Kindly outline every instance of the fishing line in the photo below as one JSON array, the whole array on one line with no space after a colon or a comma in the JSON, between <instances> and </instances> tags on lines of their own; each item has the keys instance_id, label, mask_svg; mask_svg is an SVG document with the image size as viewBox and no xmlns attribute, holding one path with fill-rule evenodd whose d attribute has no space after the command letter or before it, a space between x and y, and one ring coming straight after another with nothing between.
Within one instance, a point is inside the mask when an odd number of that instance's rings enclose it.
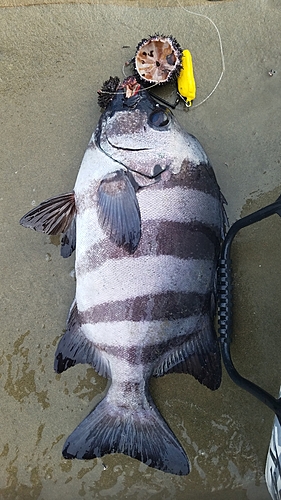
<instances>
[{"instance_id":1,"label":"fishing line","mask_svg":"<svg viewBox=\"0 0 281 500\"><path fill-rule=\"evenodd\" d=\"M225 63L223 47L222 41L219 29L215 23L211 18L206 15L192 11L191 11L182 5L179 0L177 0L178 5L185 11L190 14L201 17L206 19L212 24L215 29L218 36L220 52L221 58L222 70L218 80L213 89L207 96L207 97L197 104L193 105L191 109L195 109L196 108L208 100L215 91L220 83L224 74L225 70Z\"/></svg>"},{"instance_id":2,"label":"fishing line","mask_svg":"<svg viewBox=\"0 0 281 500\"><path fill-rule=\"evenodd\" d=\"M126 62L124 62L122 69L123 76L126 78L129 76L131 75L127 75L125 72L125 67L126 67L133 61L130 61L130 63Z\"/></svg>"},{"instance_id":3,"label":"fishing line","mask_svg":"<svg viewBox=\"0 0 281 500\"><path fill-rule=\"evenodd\" d=\"M124 89L123 88L118 91L114 92L113 91L99 90L99 93L105 94L116 95L122 94L124 93ZM159 82L158 84L157 82L150 85L151 86L146 86L146 87L139 90L138 89L138 93L141 93L146 91L156 86L159 86ZM133 75L126 75L123 71L123 74L126 78ZM124 62L123 69L126 64Z\"/></svg>"}]
</instances>

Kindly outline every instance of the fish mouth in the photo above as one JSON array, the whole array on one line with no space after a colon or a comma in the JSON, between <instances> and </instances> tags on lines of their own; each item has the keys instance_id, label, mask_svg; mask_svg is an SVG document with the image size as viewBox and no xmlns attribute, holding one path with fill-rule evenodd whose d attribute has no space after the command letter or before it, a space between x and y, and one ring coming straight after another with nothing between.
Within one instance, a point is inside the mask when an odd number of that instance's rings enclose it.
<instances>
[{"instance_id":1,"label":"fish mouth","mask_svg":"<svg viewBox=\"0 0 281 500\"><path fill-rule=\"evenodd\" d=\"M162 173L164 173L168 168L168 164L163 168L158 164L154 165L153 172L149 173L142 172L125 162L117 158L115 158L114 151L109 152L99 145L98 146L103 153L112 159L116 163L125 167L127 171L131 172L132 174L136 174L139 178L146 179L146 185L147 181L151 181L155 182L155 181L160 179ZM107 134L105 134L106 140L107 138L107 143L111 148L117 152L123 151L126 152L133 152L131 153L146 151L151 151L153 148L144 147L140 148L133 148L118 146L108 139ZM134 187L142 185L134 178Z\"/></svg>"},{"instance_id":2,"label":"fish mouth","mask_svg":"<svg viewBox=\"0 0 281 500\"><path fill-rule=\"evenodd\" d=\"M151 151L152 149L153 148L145 147L137 148L133 148L122 146L117 145L115 144L111 141L110 140L106 134L106 139L109 145L113 148L117 150L128 151L136 152L141 151Z\"/></svg>"}]
</instances>

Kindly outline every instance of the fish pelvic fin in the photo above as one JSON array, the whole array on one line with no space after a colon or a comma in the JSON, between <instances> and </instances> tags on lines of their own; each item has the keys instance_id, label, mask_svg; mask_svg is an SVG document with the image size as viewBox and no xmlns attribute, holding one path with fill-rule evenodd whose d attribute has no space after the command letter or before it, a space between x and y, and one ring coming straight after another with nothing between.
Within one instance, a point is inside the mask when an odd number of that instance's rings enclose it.
<instances>
[{"instance_id":1,"label":"fish pelvic fin","mask_svg":"<svg viewBox=\"0 0 281 500\"><path fill-rule=\"evenodd\" d=\"M81 363L87 363L91 365L99 375L109 378L110 376L110 369L108 363L90 340L86 338L81 329L76 301L74 301L70 310L67 322L67 330L60 340L57 347L55 355L54 369L57 373L61 373L71 367Z\"/></svg>"},{"instance_id":2,"label":"fish pelvic fin","mask_svg":"<svg viewBox=\"0 0 281 500\"><path fill-rule=\"evenodd\" d=\"M62 453L65 459L91 459L114 453L122 453L141 461L149 466L171 474L186 475L190 472L189 462L185 452L175 436L154 405L149 404L149 408L133 410L113 405L106 396L78 426L66 440Z\"/></svg>"}]
</instances>

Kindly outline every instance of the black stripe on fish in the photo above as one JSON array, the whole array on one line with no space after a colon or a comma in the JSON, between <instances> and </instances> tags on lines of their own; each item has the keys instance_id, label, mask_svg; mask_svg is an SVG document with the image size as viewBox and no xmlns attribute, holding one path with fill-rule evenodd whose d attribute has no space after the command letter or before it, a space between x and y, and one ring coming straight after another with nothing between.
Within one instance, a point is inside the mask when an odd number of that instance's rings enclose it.
<instances>
[{"instance_id":1,"label":"black stripe on fish","mask_svg":"<svg viewBox=\"0 0 281 500\"><path fill-rule=\"evenodd\" d=\"M110 377L110 370L109 365L102 353L103 351L109 355L119 358L133 365L147 365L151 364L155 367L153 375L158 377L170 372L179 372L191 374L201 383L213 390L219 387L221 379L221 373L220 352L212 320L207 316L198 316L197 327L190 332L170 338L165 341L143 346L133 345L126 347L94 343L86 338L81 327L79 314L75 302L69 317L67 330L59 342L55 356L55 371L61 373L77 363L89 363L101 376ZM112 325L118 335L118 321Z\"/></svg>"},{"instance_id":2,"label":"black stripe on fish","mask_svg":"<svg viewBox=\"0 0 281 500\"><path fill-rule=\"evenodd\" d=\"M187 160L183 160L179 173L173 174L168 168L164 170L162 174L160 173L157 178L157 182L150 184L149 189L157 190L161 189L170 188L178 186L194 190L202 191L206 194L209 194L218 199L220 199L220 189L218 185L212 168L209 163L201 163L193 167L191 163ZM134 173L132 173L132 174L134 178ZM161 180L159 183L159 177Z\"/></svg>"},{"instance_id":3,"label":"black stripe on fish","mask_svg":"<svg viewBox=\"0 0 281 500\"><path fill-rule=\"evenodd\" d=\"M190 293L168 291L153 295L147 295L96 305L79 314L81 324L89 323L93 324L101 322L126 321L131 321L136 322L141 321L172 320L194 316L198 314L204 314L210 310L210 295L200 294L192 292Z\"/></svg>"},{"instance_id":4,"label":"black stripe on fish","mask_svg":"<svg viewBox=\"0 0 281 500\"><path fill-rule=\"evenodd\" d=\"M198 325L195 331L171 338L165 341L142 347L137 345L128 347L104 345L98 345L99 350L103 350L110 355L123 360L132 365L151 365L155 366L153 373L154 377L160 377L167 373L177 372L178 373L187 373L193 376L201 383L212 390L216 390L220 386L221 380L221 369L220 352L217 337L212 323L208 317L204 316L198 319Z\"/></svg>"},{"instance_id":5,"label":"black stripe on fish","mask_svg":"<svg viewBox=\"0 0 281 500\"><path fill-rule=\"evenodd\" d=\"M195 258L198 259L209 259L216 258L220 244L220 239L219 230L215 227L210 227L202 222L194 221L186 223L171 221L142 221L142 236L138 246L134 254L135 258L145 255L171 255L183 259ZM109 240L104 240L100 243L94 244L77 264L76 270L77 274L85 273L103 264L106 260L127 257L127 252L121 248L117 249L115 244L107 242Z\"/></svg>"}]
</instances>

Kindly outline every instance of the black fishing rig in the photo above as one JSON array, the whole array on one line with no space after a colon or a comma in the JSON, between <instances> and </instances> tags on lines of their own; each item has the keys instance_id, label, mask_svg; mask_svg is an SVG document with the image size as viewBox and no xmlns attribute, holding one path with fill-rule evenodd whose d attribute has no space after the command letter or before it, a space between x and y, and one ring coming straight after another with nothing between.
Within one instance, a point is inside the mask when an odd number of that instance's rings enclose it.
<instances>
[{"instance_id":1,"label":"black fishing rig","mask_svg":"<svg viewBox=\"0 0 281 500\"><path fill-rule=\"evenodd\" d=\"M241 229L260 221L275 214L281 215L281 194L276 201L247 216L240 219L231 226L222 244L218 270L218 293L219 337L223 362L228 373L234 383L251 394L258 399L273 411L276 415L281 426L281 398L277 399L262 388L239 374L233 363L231 356L230 347L232 339L232 289L231 252L231 246L236 235Z\"/></svg>"}]
</instances>

